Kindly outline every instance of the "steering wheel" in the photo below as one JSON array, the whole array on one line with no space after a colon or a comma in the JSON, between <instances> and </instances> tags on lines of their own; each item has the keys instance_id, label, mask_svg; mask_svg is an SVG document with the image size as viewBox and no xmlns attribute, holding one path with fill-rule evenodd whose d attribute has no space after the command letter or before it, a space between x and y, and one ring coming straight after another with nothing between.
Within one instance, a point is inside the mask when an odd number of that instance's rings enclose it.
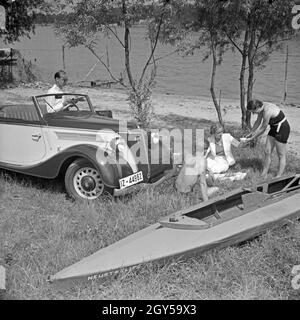
<instances>
[{"instance_id":1,"label":"steering wheel","mask_svg":"<svg viewBox=\"0 0 300 320\"><path fill-rule=\"evenodd\" d=\"M77 111L79 111L79 107L75 104L77 103L70 101L72 102L68 103L65 107L63 107L62 111L70 111L70 108L76 108Z\"/></svg>"}]
</instances>

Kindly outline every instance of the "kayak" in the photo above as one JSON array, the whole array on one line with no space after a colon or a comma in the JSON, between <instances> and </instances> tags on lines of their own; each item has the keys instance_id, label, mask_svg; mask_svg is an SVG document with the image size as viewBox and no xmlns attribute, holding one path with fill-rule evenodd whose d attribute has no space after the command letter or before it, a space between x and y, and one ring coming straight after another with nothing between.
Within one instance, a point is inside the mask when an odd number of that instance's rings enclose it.
<instances>
[{"instance_id":1,"label":"kayak","mask_svg":"<svg viewBox=\"0 0 300 320\"><path fill-rule=\"evenodd\" d=\"M158 222L98 251L91 255L49 277L51 283L57 282L79 280L95 280L114 275L124 269L155 261L164 263L176 257L181 259L205 252L212 249L221 248L242 242L258 235L273 227L286 224L289 219L300 217L300 174L292 176L280 177L250 188L240 188L204 202L173 213L163 218Z\"/></svg>"}]
</instances>

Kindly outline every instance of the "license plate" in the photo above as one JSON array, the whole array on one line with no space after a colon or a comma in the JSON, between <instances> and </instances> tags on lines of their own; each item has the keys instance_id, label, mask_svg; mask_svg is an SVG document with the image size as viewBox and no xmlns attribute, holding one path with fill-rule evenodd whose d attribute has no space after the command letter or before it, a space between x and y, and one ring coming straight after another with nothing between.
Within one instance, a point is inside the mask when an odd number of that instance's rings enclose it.
<instances>
[{"instance_id":1,"label":"license plate","mask_svg":"<svg viewBox=\"0 0 300 320\"><path fill-rule=\"evenodd\" d=\"M143 181L143 172L141 171L138 172L124 178L120 179L119 180L120 185L120 189L123 189L130 186L138 183L142 181Z\"/></svg>"}]
</instances>

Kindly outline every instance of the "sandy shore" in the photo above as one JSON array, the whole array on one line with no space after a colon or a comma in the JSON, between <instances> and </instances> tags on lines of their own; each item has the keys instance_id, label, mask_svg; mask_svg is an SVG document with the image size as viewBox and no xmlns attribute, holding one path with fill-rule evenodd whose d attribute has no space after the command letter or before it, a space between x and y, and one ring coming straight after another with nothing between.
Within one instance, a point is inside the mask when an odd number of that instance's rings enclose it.
<instances>
[{"instance_id":1,"label":"sandy shore","mask_svg":"<svg viewBox=\"0 0 300 320\"><path fill-rule=\"evenodd\" d=\"M203 120L217 121L217 115L212 100L208 98L195 97L175 95L157 94L153 94L152 100L155 112L157 116L163 116L173 114L180 116ZM88 94L92 101L93 105L101 109L111 109L115 117L119 119L130 119L130 115L126 92L114 89L88 88L79 88L71 87L68 91L72 92ZM4 89L0 90L0 94L1 104L12 103L18 103L23 102L30 103L30 96L39 94L46 93L48 87L20 87L9 89ZM285 105L287 106L281 106L287 117L291 126L291 135L288 144L288 149L300 155L300 104L296 106ZM223 118L226 123L240 125L241 121L241 114L239 106L239 101L235 100L228 100L222 99L222 110Z\"/></svg>"}]
</instances>

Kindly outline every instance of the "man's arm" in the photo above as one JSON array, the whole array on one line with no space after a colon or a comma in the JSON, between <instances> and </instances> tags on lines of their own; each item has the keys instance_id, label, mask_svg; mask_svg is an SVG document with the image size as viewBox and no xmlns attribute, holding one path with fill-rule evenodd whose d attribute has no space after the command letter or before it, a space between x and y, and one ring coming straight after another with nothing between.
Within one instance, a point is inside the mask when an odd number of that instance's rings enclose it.
<instances>
[{"instance_id":1,"label":"man's arm","mask_svg":"<svg viewBox=\"0 0 300 320\"><path fill-rule=\"evenodd\" d=\"M203 201L207 201L208 199L207 187L206 178L207 166L207 162L206 158L204 158L202 153L197 153L196 156L197 161L196 162L197 172L199 175L199 182L202 195Z\"/></svg>"},{"instance_id":2,"label":"man's arm","mask_svg":"<svg viewBox=\"0 0 300 320\"><path fill-rule=\"evenodd\" d=\"M208 199L207 187L206 178L205 172L201 173L199 178L200 182L200 187L202 195L203 201L207 201Z\"/></svg>"},{"instance_id":3,"label":"man's arm","mask_svg":"<svg viewBox=\"0 0 300 320\"><path fill-rule=\"evenodd\" d=\"M48 112L52 112L59 111L64 107L64 104L63 99L55 99L55 96L50 96L46 97L47 106ZM52 106L52 110L51 108Z\"/></svg>"}]
</instances>

